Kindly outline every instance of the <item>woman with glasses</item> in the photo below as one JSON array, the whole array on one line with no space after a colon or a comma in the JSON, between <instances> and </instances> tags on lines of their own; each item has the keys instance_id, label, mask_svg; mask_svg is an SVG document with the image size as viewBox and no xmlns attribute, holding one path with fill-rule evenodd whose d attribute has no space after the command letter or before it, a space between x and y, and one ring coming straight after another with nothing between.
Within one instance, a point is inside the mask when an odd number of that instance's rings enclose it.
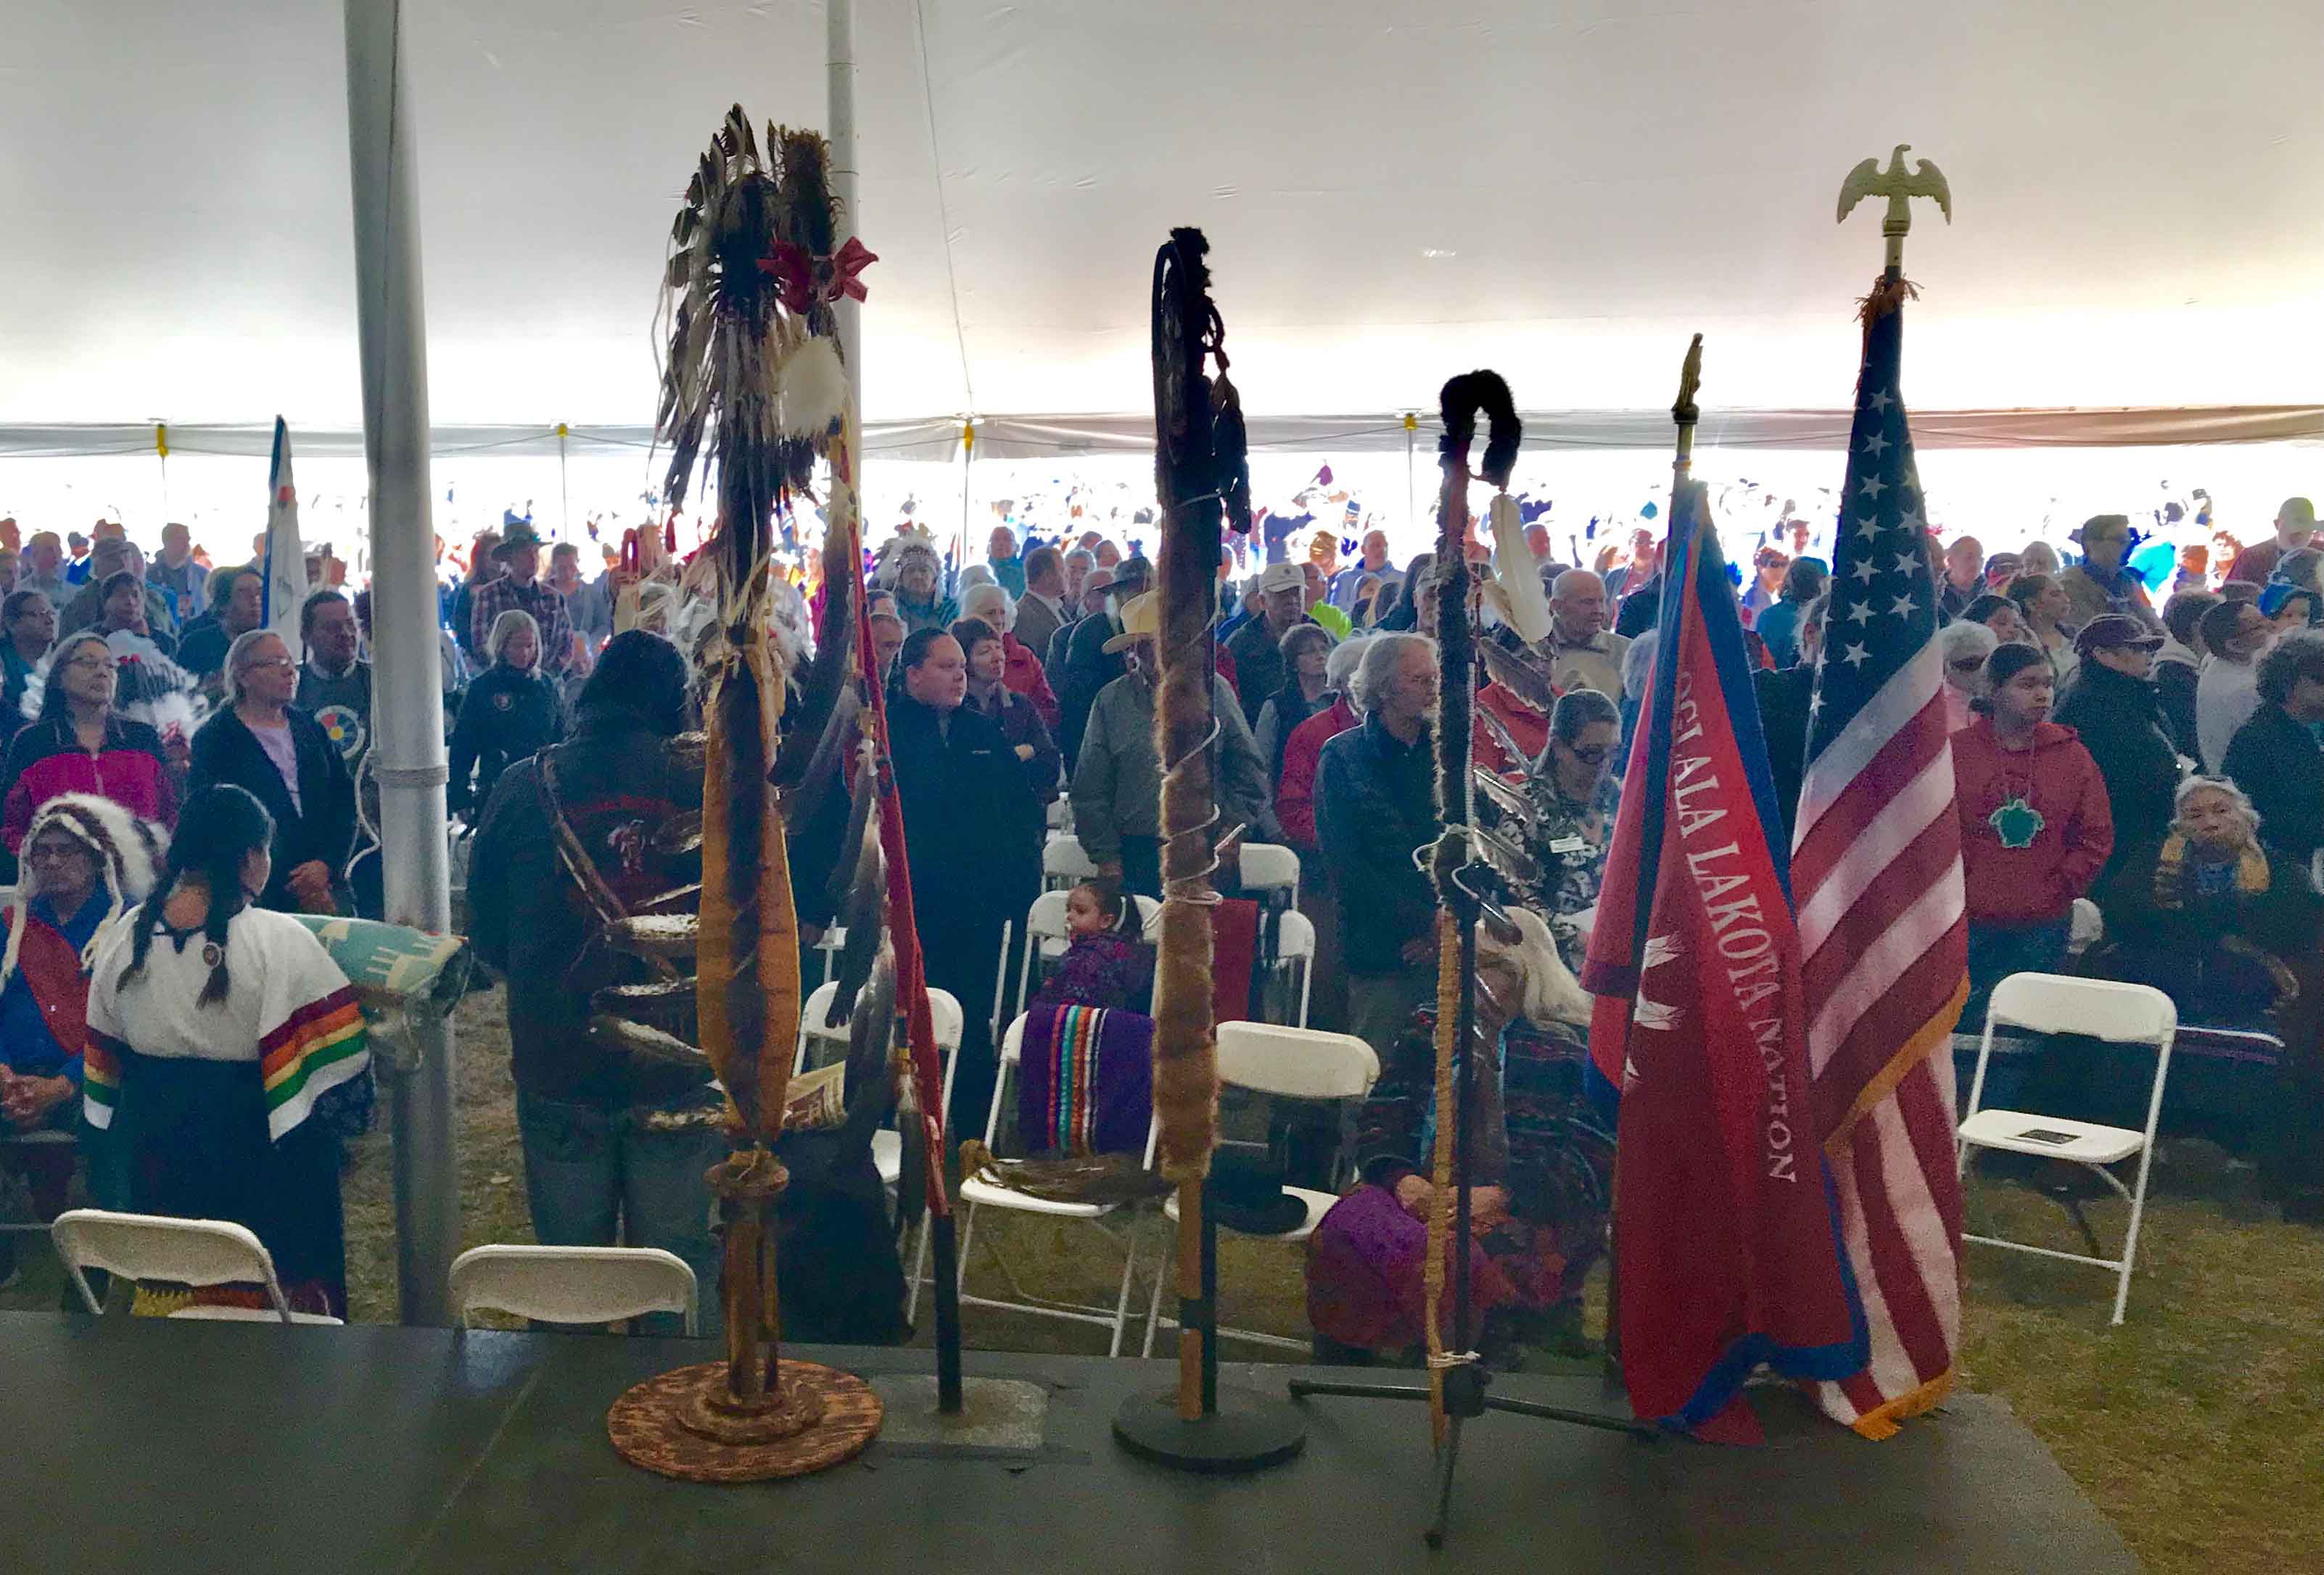
<instances>
[{"instance_id":1,"label":"woman with glasses","mask_svg":"<svg viewBox=\"0 0 2324 1575\"><path fill-rule=\"evenodd\" d=\"M2001 642L1990 626L1964 619L1945 625L1939 630L1937 640L1945 667L1944 696L1947 707L1949 732L1956 733L1975 721L1974 703L1983 692L1983 676L1987 659Z\"/></svg>"},{"instance_id":2,"label":"woman with glasses","mask_svg":"<svg viewBox=\"0 0 2324 1575\"><path fill-rule=\"evenodd\" d=\"M273 821L270 875L258 901L265 908L322 914L353 910L337 899L356 826L354 787L339 751L311 716L293 705L300 670L281 637L262 628L238 635L229 649L224 668L229 704L206 722L193 740L190 791L224 784L241 788L259 800Z\"/></svg>"},{"instance_id":3,"label":"woman with glasses","mask_svg":"<svg viewBox=\"0 0 2324 1575\"><path fill-rule=\"evenodd\" d=\"M41 676L41 715L14 738L0 774L0 838L12 854L19 853L36 811L60 795L79 792L111 800L141 819L170 825L175 823L178 797L159 735L151 725L122 717L115 708L117 682L115 659L103 636L84 632L60 642Z\"/></svg>"},{"instance_id":4,"label":"woman with glasses","mask_svg":"<svg viewBox=\"0 0 2324 1575\"><path fill-rule=\"evenodd\" d=\"M1588 944L1588 917L1595 909L1618 804L1618 787L1611 769L1619 745L1620 718L1613 701L1593 689L1575 689L1560 697L1551 717L1547 749L1526 786L1536 815L1527 847L1541 870L1540 880L1525 900L1545 918L1566 967L1578 970Z\"/></svg>"}]
</instances>

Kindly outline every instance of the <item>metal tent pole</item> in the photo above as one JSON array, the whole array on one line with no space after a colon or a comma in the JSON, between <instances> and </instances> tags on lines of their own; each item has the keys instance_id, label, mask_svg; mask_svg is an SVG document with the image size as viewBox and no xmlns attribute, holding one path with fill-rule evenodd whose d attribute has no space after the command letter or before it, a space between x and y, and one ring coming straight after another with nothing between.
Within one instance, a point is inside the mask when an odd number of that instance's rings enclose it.
<instances>
[{"instance_id":1,"label":"metal tent pole","mask_svg":"<svg viewBox=\"0 0 2324 1575\"><path fill-rule=\"evenodd\" d=\"M827 79L826 130L830 149L829 181L835 209L835 246L862 234L857 201L858 172L856 143L854 32L853 0L827 0L826 33ZM861 429L862 369L861 355L862 302L844 296L835 306L841 352L849 373L849 428ZM862 486L863 457L860 452L851 456L856 469L855 485L860 497Z\"/></svg>"},{"instance_id":2,"label":"metal tent pole","mask_svg":"<svg viewBox=\"0 0 2324 1575\"><path fill-rule=\"evenodd\" d=\"M374 764L379 788L387 919L438 934L451 928L445 785L447 776L443 732L429 470L429 410L411 108L400 0L344 0L349 131L374 590ZM451 1322L447 1275L460 1236L451 1044L446 1021L432 1018L417 1028L418 1065L390 1076L401 1313L409 1325Z\"/></svg>"}]
</instances>

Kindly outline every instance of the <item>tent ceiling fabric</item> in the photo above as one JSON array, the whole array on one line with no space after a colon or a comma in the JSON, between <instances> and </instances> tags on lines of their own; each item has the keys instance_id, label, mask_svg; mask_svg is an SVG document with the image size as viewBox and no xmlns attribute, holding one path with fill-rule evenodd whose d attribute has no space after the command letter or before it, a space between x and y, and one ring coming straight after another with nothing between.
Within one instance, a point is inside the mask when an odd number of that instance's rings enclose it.
<instances>
[{"instance_id":1,"label":"tent ceiling fabric","mask_svg":"<svg viewBox=\"0 0 2324 1575\"><path fill-rule=\"evenodd\" d=\"M1148 407L1147 296L1152 249L1174 222L1205 228L1245 403L1260 415L1426 409L1448 371L1492 364L1531 407L1649 411L1666 404L1688 333L1709 335L1704 410L1812 411L1846 404L1857 352L1849 307L1877 268L1877 214L1831 223L1840 176L1902 138L1944 168L1957 198L1955 226L1919 213L1906 261L1927 293L1914 313L1906 390L1917 410L2312 404L2324 341L2324 161L2314 158L2314 83L2324 76L2324 26L2292 0L1976 0L1916 9L1851 0L1025 0L1010 5L857 0L862 231L880 257L865 316L866 416L890 421L980 410L1049 424ZM12 287L0 300L0 422L293 421L346 428L359 410L340 7L327 0L13 0L0 18L0 189L9 218ZM823 123L822 7L798 0L407 0L435 416L442 422L632 427L650 418L653 287L679 182L728 102L791 123Z\"/></svg>"}]
</instances>

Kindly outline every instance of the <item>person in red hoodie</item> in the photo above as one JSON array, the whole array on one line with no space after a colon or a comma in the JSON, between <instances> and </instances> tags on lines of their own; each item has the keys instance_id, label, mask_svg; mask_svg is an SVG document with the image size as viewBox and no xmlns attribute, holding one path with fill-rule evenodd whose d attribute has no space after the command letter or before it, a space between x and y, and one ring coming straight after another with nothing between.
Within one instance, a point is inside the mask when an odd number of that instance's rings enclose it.
<instances>
[{"instance_id":1,"label":"person in red hoodie","mask_svg":"<svg viewBox=\"0 0 2324 1575\"><path fill-rule=\"evenodd\" d=\"M1973 1027L1982 1022L1986 999L1997 981L2015 972L2055 972L2064 956L2073 901L2087 894L2113 852L2114 830L2108 796L2096 762L2073 729L2049 722L2055 684L2044 653L2027 643L1998 646L1987 661L1987 695L1976 703L1981 715L1951 737L1957 799L1962 835L1970 996L1961 1021Z\"/></svg>"}]
</instances>

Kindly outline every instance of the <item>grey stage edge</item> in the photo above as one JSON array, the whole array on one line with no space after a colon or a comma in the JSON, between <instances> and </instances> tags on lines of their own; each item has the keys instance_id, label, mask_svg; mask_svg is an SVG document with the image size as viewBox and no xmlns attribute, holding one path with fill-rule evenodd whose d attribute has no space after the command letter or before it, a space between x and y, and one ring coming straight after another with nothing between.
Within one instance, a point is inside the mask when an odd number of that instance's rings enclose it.
<instances>
[{"instance_id":1,"label":"grey stage edge","mask_svg":"<svg viewBox=\"0 0 2324 1575\"><path fill-rule=\"evenodd\" d=\"M1638 1441L1499 1414L1468 1426L1451 1544L1436 1555L1421 1546L1433 1488L1425 1411L1417 1405L1324 1397L1305 1402L1311 1439L1299 1460L1252 1478L1203 1478L1135 1461L1110 1441L1111 1414L1132 1387L1167 1386L1172 1364L969 1352L972 1374L1033 1379L1051 1387L1047 1447L1038 1458L952 1455L874 1445L858 1462L800 1482L718 1488L677 1484L627 1467L606 1442L605 1408L632 1381L713 1354L705 1342L362 1326L334 1329L15 1313L0 1317L0 1501L14 1506L0 1542L5 1569L78 1572L549 1571L798 1570L1259 1572L1392 1570L2041 1571L2135 1570L2122 1542L2000 1401L1970 1395L1886 1443L1869 1444L1813 1417L1786 1393L1766 1396L1771 1445L1759 1451ZM1499 1378L1503 1392L1590 1409L1609 1405L1595 1380ZM817 1349L806 1354L863 1373L928 1371L928 1351ZM1234 1366L1222 1378L1276 1393L1298 1368Z\"/></svg>"}]
</instances>

